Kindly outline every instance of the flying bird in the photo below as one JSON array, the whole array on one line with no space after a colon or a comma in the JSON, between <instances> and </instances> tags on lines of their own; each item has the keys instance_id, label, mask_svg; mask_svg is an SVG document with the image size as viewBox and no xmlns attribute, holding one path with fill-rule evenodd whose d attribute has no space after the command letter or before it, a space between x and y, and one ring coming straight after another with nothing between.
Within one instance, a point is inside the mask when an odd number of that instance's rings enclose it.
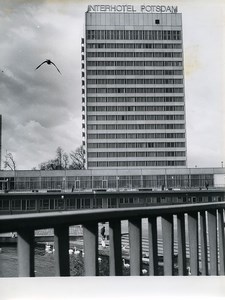
<instances>
[{"instance_id":1,"label":"flying bird","mask_svg":"<svg viewBox=\"0 0 225 300\"><path fill-rule=\"evenodd\" d=\"M54 63L49 59L47 59L43 62L38 66L37 66L35 70L36 70L42 65L45 63L49 64L47 65L53 64L59 73L61 74L60 70L58 68L55 64L56 63Z\"/></svg>"}]
</instances>

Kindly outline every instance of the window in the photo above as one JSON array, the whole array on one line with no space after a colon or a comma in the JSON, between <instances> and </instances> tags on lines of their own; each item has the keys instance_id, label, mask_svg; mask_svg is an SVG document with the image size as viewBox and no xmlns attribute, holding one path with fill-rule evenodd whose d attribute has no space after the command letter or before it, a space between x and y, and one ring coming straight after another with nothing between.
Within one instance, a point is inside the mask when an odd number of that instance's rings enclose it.
<instances>
[{"instance_id":1,"label":"window","mask_svg":"<svg viewBox=\"0 0 225 300\"><path fill-rule=\"evenodd\" d=\"M117 167L117 162L115 161L109 161L108 164L109 167Z\"/></svg>"},{"instance_id":2,"label":"window","mask_svg":"<svg viewBox=\"0 0 225 300\"><path fill-rule=\"evenodd\" d=\"M118 157L126 157L126 152L119 152L118 155Z\"/></svg>"},{"instance_id":3,"label":"window","mask_svg":"<svg viewBox=\"0 0 225 300\"><path fill-rule=\"evenodd\" d=\"M114 39L119 40L161 40L181 40L181 31L169 30L115 30L87 30L87 40L96 40L94 39L110 40ZM155 23L156 25L160 24L160 20L156 18Z\"/></svg>"},{"instance_id":4,"label":"window","mask_svg":"<svg viewBox=\"0 0 225 300\"><path fill-rule=\"evenodd\" d=\"M108 155L108 157L117 157L117 152L109 152Z\"/></svg>"}]
</instances>

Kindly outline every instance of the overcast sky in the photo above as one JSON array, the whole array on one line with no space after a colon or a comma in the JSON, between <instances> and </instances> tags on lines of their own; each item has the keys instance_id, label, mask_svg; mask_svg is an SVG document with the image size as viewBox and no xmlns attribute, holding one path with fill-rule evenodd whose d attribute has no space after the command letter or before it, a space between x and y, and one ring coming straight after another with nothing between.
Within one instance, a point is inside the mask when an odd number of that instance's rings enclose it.
<instances>
[{"instance_id":1,"label":"overcast sky","mask_svg":"<svg viewBox=\"0 0 225 300\"><path fill-rule=\"evenodd\" d=\"M178 5L178 10L182 13L183 23L184 54L185 64L185 82L187 133L188 166L209 167L221 167L221 161L225 161L225 148L224 137L225 129L224 114L225 108L224 93L225 79L224 75L225 53L225 5L222 0L208 1L151 1L147 2L133 1L65 1L48 0L38 1L0 0L0 113L3 119L2 144L2 159L7 151L13 154L17 164L17 169L30 169L37 166L42 162L54 157L56 148L60 146L68 153L82 144L81 131L81 63L80 41L84 33L85 12L88 4L141 4L156 5L161 4ZM35 72L36 67L46 59L52 59L63 74L61 76L53 66L45 64Z\"/></svg>"}]
</instances>

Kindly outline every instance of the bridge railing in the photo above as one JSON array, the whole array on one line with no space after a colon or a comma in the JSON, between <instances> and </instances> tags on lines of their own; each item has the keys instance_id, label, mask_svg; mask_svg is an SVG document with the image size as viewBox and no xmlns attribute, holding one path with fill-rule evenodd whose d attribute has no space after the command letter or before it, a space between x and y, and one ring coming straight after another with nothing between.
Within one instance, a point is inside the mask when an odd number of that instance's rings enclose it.
<instances>
[{"instance_id":1,"label":"bridge railing","mask_svg":"<svg viewBox=\"0 0 225 300\"><path fill-rule=\"evenodd\" d=\"M109 222L109 265L110 275L122 275L122 265L121 220L128 220L128 226L130 253L130 275L142 275L142 262L143 258L142 243L142 219L147 217L148 231L149 261L149 275L159 275L159 262L158 243L159 225L158 218L161 218L161 228L163 252L163 275L175 275L175 241L178 275L187 275L187 270L190 275L225 275L225 263L224 252L225 248L224 237L224 214L225 202L218 203L188 204L155 207L112 209L100 209L69 212L61 212L0 216L0 232L17 232L18 238L17 244L18 250L18 276L34 277L34 233L35 229L54 228L55 264L55 276L70 276L69 257L69 226L82 224L83 228L84 252L84 267L86 276L98 276L98 222Z\"/></svg>"}]
</instances>

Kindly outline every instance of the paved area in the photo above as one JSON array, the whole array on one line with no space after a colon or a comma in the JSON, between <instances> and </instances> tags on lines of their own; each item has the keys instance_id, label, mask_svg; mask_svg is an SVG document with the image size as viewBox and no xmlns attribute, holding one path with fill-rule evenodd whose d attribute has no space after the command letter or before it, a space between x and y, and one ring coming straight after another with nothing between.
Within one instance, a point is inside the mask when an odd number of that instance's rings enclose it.
<instances>
[{"instance_id":1,"label":"paved area","mask_svg":"<svg viewBox=\"0 0 225 300\"><path fill-rule=\"evenodd\" d=\"M82 227L78 225L79 226L73 226L69 227L69 235L72 236L83 236L83 229ZM51 228L47 229L35 230L35 236L54 236L54 232L53 228ZM0 237L11 237L12 235L11 231L10 233L2 233L1 232Z\"/></svg>"},{"instance_id":2,"label":"paved area","mask_svg":"<svg viewBox=\"0 0 225 300\"><path fill-rule=\"evenodd\" d=\"M69 235L72 236L83 236L83 229L82 227L78 225L79 226L70 226L69 229ZM54 230L52 229L43 229L41 230L35 230L35 236L53 236L54 234Z\"/></svg>"},{"instance_id":3,"label":"paved area","mask_svg":"<svg viewBox=\"0 0 225 300\"><path fill-rule=\"evenodd\" d=\"M71 247L76 246L79 250L83 251L83 228L79 225L74 226L69 226L69 236L78 238L70 241ZM122 239L122 250L123 256L129 257L129 248L130 250L129 244L128 225L128 221L122 221L121 227ZM149 251L148 246L148 239L147 220L143 220L142 229L142 250L143 256L149 257L148 256ZM51 227L50 229L35 230L35 237L54 237L54 231ZM102 247L100 235L100 231L103 225L100 222L99 227L99 248L100 254L105 255L109 255L109 242L110 241L106 240L106 247ZM159 232L158 239L158 255L161 256L163 255L163 246L161 232ZM12 238L12 233L0 233L0 237ZM178 252L178 247L176 239L174 245L174 250L175 256ZM106 230L105 231L106 237L109 233L108 223L104 224ZM189 257L189 244L186 245L187 251L187 257ZM53 244L53 241L48 243Z\"/></svg>"}]
</instances>

